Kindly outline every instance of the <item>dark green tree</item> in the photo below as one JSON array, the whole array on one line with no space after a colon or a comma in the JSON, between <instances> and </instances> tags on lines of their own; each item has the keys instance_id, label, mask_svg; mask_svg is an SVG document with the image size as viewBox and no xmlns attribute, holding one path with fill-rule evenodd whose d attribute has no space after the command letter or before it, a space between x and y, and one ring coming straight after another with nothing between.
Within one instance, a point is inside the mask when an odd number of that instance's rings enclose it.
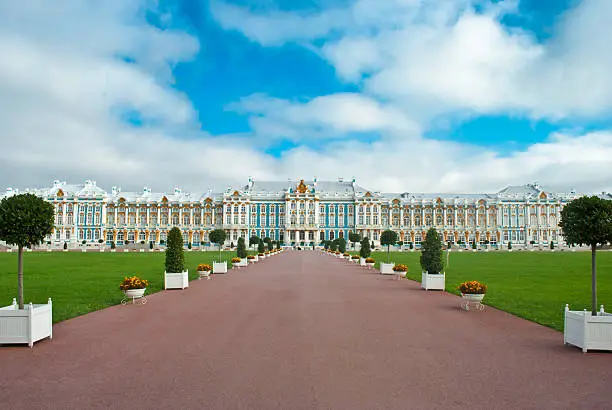
<instances>
[{"instance_id":1,"label":"dark green tree","mask_svg":"<svg viewBox=\"0 0 612 410\"><path fill-rule=\"evenodd\" d=\"M258 236L254 235L249 238L249 246L251 246L255 247L259 244L260 240L260 239Z\"/></svg>"},{"instance_id":2,"label":"dark green tree","mask_svg":"<svg viewBox=\"0 0 612 410\"><path fill-rule=\"evenodd\" d=\"M443 261L442 242L436 228L430 228L427 232L425 240L422 244L422 252L420 258L420 262L422 269L430 274L438 274L443 271Z\"/></svg>"},{"instance_id":3,"label":"dark green tree","mask_svg":"<svg viewBox=\"0 0 612 410\"><path fill-rule=\"evenodd\" d=\"M221 229L215 229L209 234L209 238L212 243L214 243L218 244L219 248L219 262L221 262L221 250L226 238L226 234L225 230Z\"/></svg>"},{"instance_id":4,"label":"dark green tree","mask_svg":"<svg viewBox=\"0 0 612 410\"><path fill-rule=\"evenodd\" d=\"M184 262L183 239L180 229L177 227L173 227L168 233L167 242L168 244L165 253L165 270L169 273L179 273L184 271Z\"/></svg>"},{"instance_id":5,"label":"dark green tree","mask_svg":"<svg viewBox=\"0 0 612 410\"><path fill-rule=\"evenodd\" d=\"M66 242L64 242L63 247L64 250L67 250L68 246ZM114 249L114 242L112 242L111 245L111 249Z\"/></svg>"},{"instance_id":6,"label":"dark green tree","mask_svg":"<svg viewBox=\"0 0 612 410\"><path fill-rule=\"evenodd\" d=\"M237 257L242 258L240 259L245 258L247 257L247 253L245 243L245 241L243 237L241 237L238 239L237 246Z\"/></svg>"},{"instance_id":7,"label":"dark green tree","mask_svg":"<svg viewBox=\"0 0 612 410\"><path fill-rule=\"evenodd\" d=\"M389 258L390 246L395 244L398 240L398 236L396 232L391 230L386 230L384 231L383 231L380 237L380 242L382 246L387 246L387 263L389 263Z\"/></svg>"},{"instance_id":8,"label":"dark green tree","mask_svg":"<svg viewBox=\"0 0 612 410\"><path fill-rule=\"evenodd\" d=\"M264 244L264 242L260 240L258 243L258 253L264 253L265 249Z\"/></svg>"},{"instance_id":9,"label":"dark green tree","mask_svg":"<svg viewBox=\"0 0 612 410\"><path fill-rule=\"evenodd\" d=\"M605 245L612 242L612 201L603 199L596 196L585 196L576 199L567 204L561 211L561 220L559 224L562 230L566 242L570 245L588 245L591 249L591 263L592 267L591 271L592 287L592 315L597 316L597 286L596 263L596 250L598 245Z\"/></svg>"},{"instance_id":10,"label":"dark green tree","mask_svg":"<svg viewBox=\"0 0 612 410\"><path fill-rule=\"evenodd\" d=\"M24 309L23 270L23 248L41 244L46 236L52 233L54 225L54 209L51 204L33 194L27 193L7 197L0 201L0 239L11 245L17 245L18 249L18 301L19 309Z\"/></svg>"},{"instance_id":11,"label":"dark green tree","mask_svg":"<svg viewBox=\"0 0 612 410\"><path fill-rule=\"evenodd\" d=\"M507 246L508 246L508 250L511 250L512 248L512 242L510 241Z\"/></svg>"},{"instance_id":12,"label":"dark green tree","mask_svg":"<svg viewBox=\"0 0 612 410\"><path fill-rule=\"evenodd\" d=\"M361 235L355 232L349 232L349 240L352 244L353 251L355 248L355 243L360 242L361 240Z\"/></svg>"},{"instance_id":13,"label":"dark green tree","mask_svg":"<svg viewBox=\"0 0 612 410\"><path fill-rule=\"evenodd\" d=\"M322 245L323 243L324 249L329 249L330 247L330 241L328 240L323 240Z\"/></svg>"},{"instance_id":14,"label":"dark green tree","mask_svg":"<svg viewBox=\"0 0 612 410\"><path fill-rule=\"evenodd\" d=\"M342 252L340 253L345 253L346 251L346 246L347 244L346 239L342 238L338 238L338 251Z\"/></svg>"},{"instance_id":15,"label":"dark green tree","mask_svg":"<svg viewBox=\"0 0 612 410\"><path fill-rule=\"evenodd\" d=\"M368 258L371 254L371 248L369 238L366 237L361 240L361 244L360 255L363 258Z\"/></svg>"},{"instance_id":16,"label":"dark green tree","mask_svg":"<svg viewBox=\"0 0 612 410\"><path fill-rule=\"evenodd\" d=\"M272 241L270 237L265 237L263 240L266 245L266 248L269 252L271 249L271 243Z\"/></svg>"},{"instance_id":17,"label":"dark green tree","mask_svg":"<svg viewBox=\"0 0 612 410\"><path fill-rule=\"evenodd\" d=\"M337 239L334 239L334 240L330 242L329 247L330 250L336 252L338 248L338 243Z\"/></svg>"}]
</instances>

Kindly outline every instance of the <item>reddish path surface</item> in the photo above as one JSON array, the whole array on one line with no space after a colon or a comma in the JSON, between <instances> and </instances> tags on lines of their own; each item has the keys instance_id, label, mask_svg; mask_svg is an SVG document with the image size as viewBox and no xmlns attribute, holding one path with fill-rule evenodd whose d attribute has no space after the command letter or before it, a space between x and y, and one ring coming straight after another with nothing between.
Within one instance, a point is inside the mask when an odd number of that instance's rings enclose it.
<instances>
[{"instance_id":1,"label":"reddish path surface","mask_svg":"<svg viewBox=\"0 0 612 410\"><path fill-rule=\"evenodd\" d=\"M580 349L562 346L562 334L488 307L484 312L458 310L458 297L442 293L427 293L410 281L396 281L317 252L296 251L273 257L241 271L216 276L212 281L193 281L188 289L162 292L151 296L147 305L117 306L54 325L54 340L38 342L32 350L26 347L0 347L0 409L76 408L83 409L103 408L286 409L606 409L612 408L612 353L581 353Z\"/></svg>"}]
</instances>

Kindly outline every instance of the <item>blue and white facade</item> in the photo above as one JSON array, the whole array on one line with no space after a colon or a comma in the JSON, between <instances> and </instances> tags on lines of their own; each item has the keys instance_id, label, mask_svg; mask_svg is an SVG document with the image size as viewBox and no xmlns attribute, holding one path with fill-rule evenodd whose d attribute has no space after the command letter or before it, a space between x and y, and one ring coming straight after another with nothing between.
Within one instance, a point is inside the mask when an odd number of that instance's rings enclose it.
<instances>
[{"instance_id":1,"label":"blue and white facade","mask_svg":"<svg viewBox=\"0 0 612 410\"><path fill-rule=\"evenodd\" d=\"M308 181L271 182L250 180L245 185L229 187L224 192L185 193L179 187L168 193L155 193L146 187L140 192L123 192L117 186L106 192L92 180L76 186L55 180L49 188L24 190L37 194L54 205L56 218L54 231L48 240L54 245L92 243L145 243L164 244L169 229L176 226L182 230L184 242L196 247L209 245L209 233L215 229L224 229L227 234L227 245L243 237L248 241L251 236L268 237L288 245L315 244L341 237L348 239L349 232L354 231L378 244L381 232L387 229L395 230L403 242L418 247L430 227L436 227L445 241L466 246L474 242L480 247L502 247L511 242L513 247L548 246L552 241L556 247L565 245L558 226L561 210L567 202L582 195L573 191L562 193L546 190L536 184L508 187L496 193L470 194L424 193L382 193L362 188L355 180L319 181L315 179ZM17 194L18 190L9 187L1 197ZM600 193L603 198L612 199L610 193Z\"/></svg>"}]
</instances>

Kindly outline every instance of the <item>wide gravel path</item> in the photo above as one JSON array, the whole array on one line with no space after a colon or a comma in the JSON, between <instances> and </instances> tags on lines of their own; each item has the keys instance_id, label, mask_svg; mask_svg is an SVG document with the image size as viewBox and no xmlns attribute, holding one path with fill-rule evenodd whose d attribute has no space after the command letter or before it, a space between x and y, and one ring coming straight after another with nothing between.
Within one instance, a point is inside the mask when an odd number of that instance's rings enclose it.
<instances>
[{"instance_id":1,"label":"wide gravel path","mask_svg":"<svg viewBox=\"0 0 612 410\"><path fill-rule=\"evenodd\" d=\"M5 409L234 409L606 409L612 408L612 353L582 353L579 349L562 345L562 334L489 307L484 312L458 310L459 298L448 293L420 291L418 283L406 280L399 281L314 251L289 251L242 270L191 283L189 289L167 291L149 296L147 305L116 306L54 325L54 339L39 342L32 348L17 346L0 347L0 408Z\"/></svg>"}]
</instances>

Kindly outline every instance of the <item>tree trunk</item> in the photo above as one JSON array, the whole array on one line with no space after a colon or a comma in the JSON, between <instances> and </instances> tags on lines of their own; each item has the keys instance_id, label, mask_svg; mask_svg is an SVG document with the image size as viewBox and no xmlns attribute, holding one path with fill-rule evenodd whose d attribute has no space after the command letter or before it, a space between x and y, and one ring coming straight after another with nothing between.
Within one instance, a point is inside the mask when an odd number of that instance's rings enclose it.
<instances>
[{"instance_id":1,"label":"tree trunk","mask_svg":"<svg viewBox=\"0 0 612 410\"><path fill-rule=\"evenodd\" d=\"M596 244L591 245L592 257L592 316L597 316L597 297L596 274Z\"/></svg>"},{"instance_id":2,"label":"tree trunk","mask_svg":"<svg viewBox=\"0 0 612 410\"><path fill-rule=\"evenodd\" d=\"M19 309L24 309L23 275L23 248L20 244L18 247L18 301Z\"/></svg>"},{"instance_id":3,"label":"tree trunk","mask_svg":"<svg viewBox=\"0 0 612 410\"><path fill-rule=\"evenodd\" d=\"M387 263L389 263L389 259L390 245L387 245L388 250L387 253Z\"/></svg>"}]
</instances>

